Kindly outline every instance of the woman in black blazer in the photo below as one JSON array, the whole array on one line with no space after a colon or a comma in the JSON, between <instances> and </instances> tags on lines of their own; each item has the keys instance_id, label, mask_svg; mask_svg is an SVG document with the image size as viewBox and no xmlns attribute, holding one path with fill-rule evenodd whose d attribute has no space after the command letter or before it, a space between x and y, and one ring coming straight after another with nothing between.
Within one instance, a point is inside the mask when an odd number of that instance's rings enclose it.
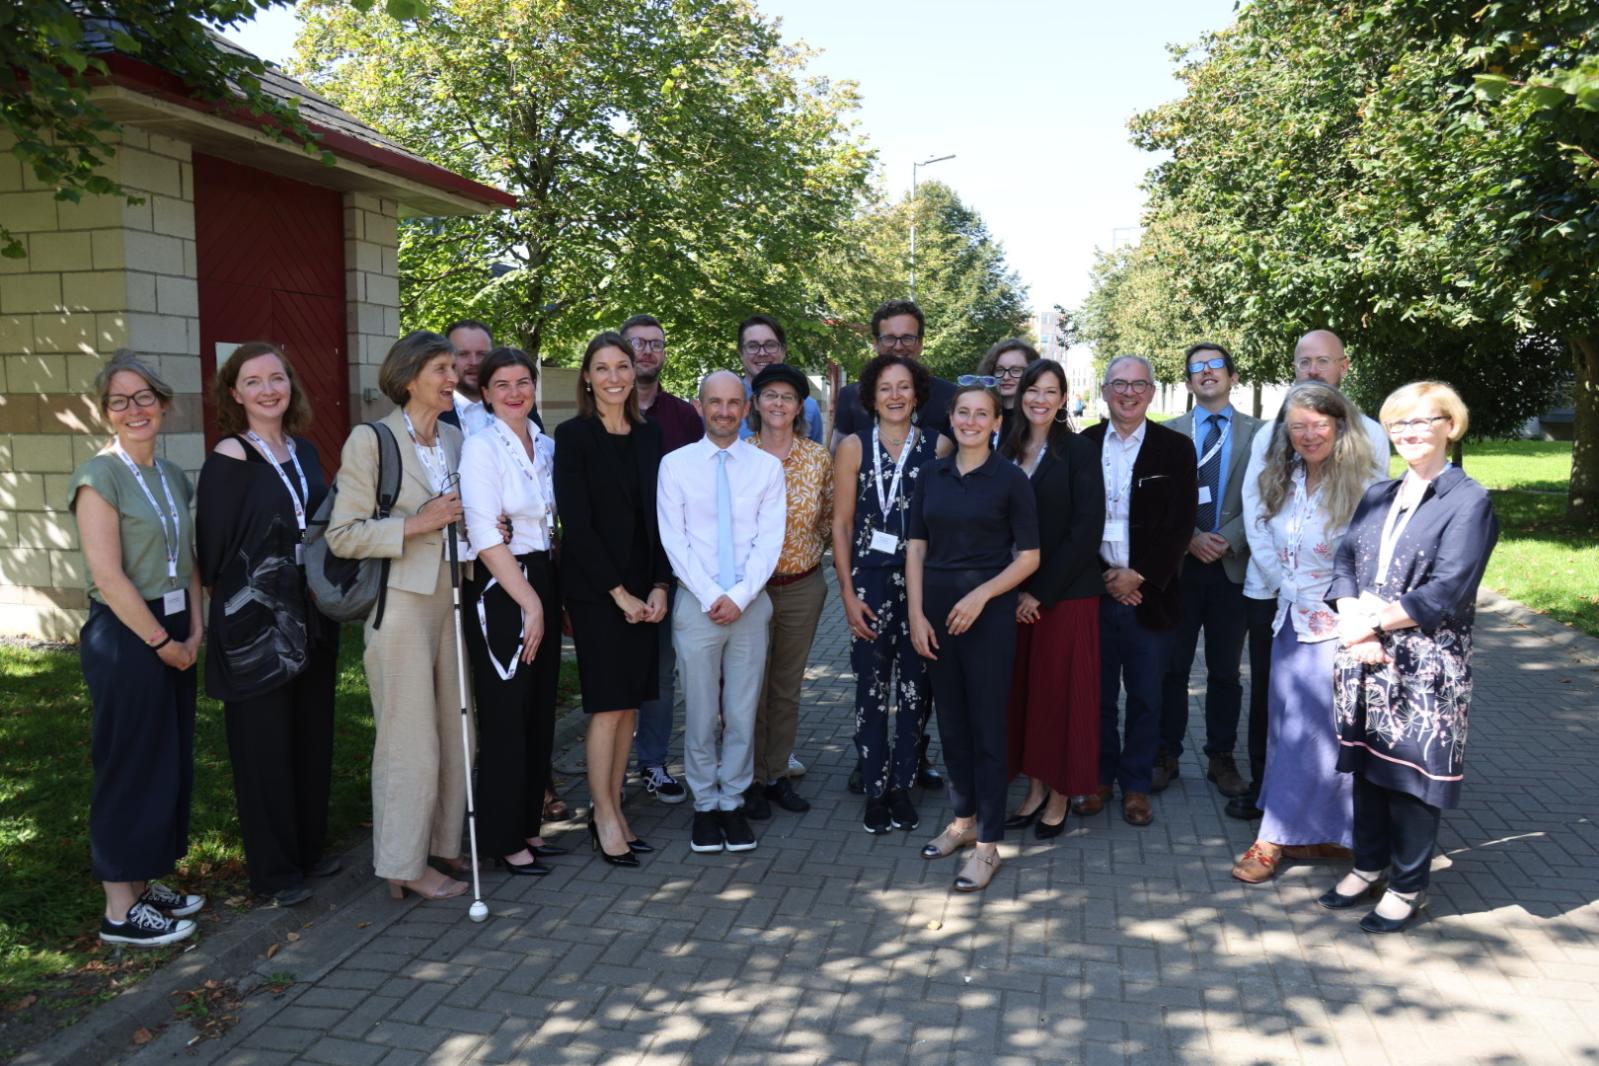
<instances>
[{"instance_id":1,"label":"woman in black blazer","mask_svg":"<svg viewBox=\"0 0 1599 1066\"><path fill-rule=\"evenodd\" d=\"M1023 828L1037 819L1034 836L1044 840L1061 834L1066 822L1069 798L1094 794L1098 785L1100 690L1098 604L1103 585L1098 558L1105 506L1097 449L1072 431L1065 407L1070 394L1061 364L1045 359L1027 366L1017 390L1017 412L1000 452L1028 472L1037 503L1042 556L1040 566L1021 591L1017 605L1018 634L1009 705L1009 770L1029 777L1029 792L1018 813L1007 820L1007 828Z\"/></svg>"},{"instance_id":2,"label":"woman in black blazer","mask_svg":"<svg viewBox=\"0 0 1599 1066\"><path fill-rule=\"evenodd\" d=\"M636 854L653 850L630 831L619 802L639 704L658 695L658 626L666 612L671 570L658 534L655 495L662 445L659 427L643 418L638 406L632 348L619 334L605 331L592 339L584 353L577 395L577 416L556 428L554 487L563 530L562 591L576 646L584 708L590 716L586 749L591 806L590 837L609 864L638 866Z\"/></svg>"}]
</instances>

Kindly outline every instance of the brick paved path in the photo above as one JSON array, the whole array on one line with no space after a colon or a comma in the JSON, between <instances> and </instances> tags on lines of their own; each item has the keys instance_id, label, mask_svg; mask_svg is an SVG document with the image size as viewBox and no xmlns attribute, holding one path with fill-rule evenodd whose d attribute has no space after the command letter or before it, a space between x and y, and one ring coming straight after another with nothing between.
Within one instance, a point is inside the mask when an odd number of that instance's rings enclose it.
<instances>
[{"instance_id":1,"label":"brick paved path","mask_svg":"<svg viewBox=\"0 0 1599 1066\"><path fill-rule=\"evenodd\" d=\"M634 828L662 848L638 870L613 870L578 850L545 879L485 878L493 918L479 926L467 921L465 903L393 906L378 893L329 917L257 971L299 978L285 994L254 991L225 1039L182 1050L190 1035L180 1023L132 1061L378 1063L456 1062L787 1063L1346 1062L1555 1062L1599 1060L1599 833L1592 767L1599 765L1599 670L1593 641L1556 649L1542 629L1490 611L1480 615L1467 805L1445 817L1430 917L1404 936L1372 939L1313 901L1337 874L1330 865L1289 865L1274 883L1251 888L1228 877L1252 827L1222 817L1222 803L1192 763L1155 805L1155 825L1139 831L1111 813L1072 821L1069 833L1047 845L1012 840L996 882L984 896L952 894L953 862L925 863L916 852L949 815L940 795L923 798L921 830L872 838L860 829L860 801L846 792L853 710L844 630L832 599L807 680L799 753L811 770L801 784L814 809L759 826L760 849L741 856L694 856L687 848L689 809L630 799ZM584 843L575 825L560 841Z\"/></svg>"}]
</instances>

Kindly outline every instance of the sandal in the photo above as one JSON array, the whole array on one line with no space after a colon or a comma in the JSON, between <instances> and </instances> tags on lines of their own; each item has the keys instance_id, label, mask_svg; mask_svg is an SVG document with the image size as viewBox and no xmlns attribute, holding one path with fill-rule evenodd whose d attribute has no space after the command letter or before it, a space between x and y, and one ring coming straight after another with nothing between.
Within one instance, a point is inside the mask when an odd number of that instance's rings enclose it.
<instances>
[{"instance_id":1,"label":"sandal","mask_svg":"<svg viewBox=\"0 0 1599 1066\"><path fill-rule=\"evenodd\" d=\"M407 891L413 892L425 901L435 901L455 898L463 895L469 890L469 885L462 881L446 878L430 890L426 888L426 874L424 877L409 881L390 879L388 885L391 899L398 901L403 900Z\"/></svg>"},{"instance_id":2,"label":"sandal","mask_svg":"<svg viewBox=\"0 0 1599 1066\"><path fill-rule=\"evenodd\" d=\"M1264 841L1256 840L1233 867L1231 873L1232 877L1240 881L1251 884L1258 884L1270 880L1275 875L1283 853L1279 846Z\"/></svg>"},{"instance_id":3,"label":"sandal","mask_svg":"<svg viewBox=\"0 0 1599 1066\"><path fill-rule=\"evenodd\" d=\"M570 811L564 800L551 788L546 788L543 807L543 818L547 821L564 821L569 817Z\"/></svg>"},{"instance_id":4,"label":"sandal","mask_svg":"<svg viewBox=\"0 0 1599 1066\"><path fill-rule=\"evenodd\" d=\"M958 830L953 821L944 831L923 847L921 854L924 859L934 859L946 857L963 847L976 844L976 831L975 824L963 830Z\"/></svg>"},{"instance_id":5,"label":"sandal","mask_svg":"<svg viewBox=\"0 0 1599 1066\"><path fill-rule=\"evenodd\" d=\"M954 881L954 890L960 892L973 892L980 891L987 887L1000 865L1000 859L997 848L975 850Z\"/></svg>"}]
</instances>

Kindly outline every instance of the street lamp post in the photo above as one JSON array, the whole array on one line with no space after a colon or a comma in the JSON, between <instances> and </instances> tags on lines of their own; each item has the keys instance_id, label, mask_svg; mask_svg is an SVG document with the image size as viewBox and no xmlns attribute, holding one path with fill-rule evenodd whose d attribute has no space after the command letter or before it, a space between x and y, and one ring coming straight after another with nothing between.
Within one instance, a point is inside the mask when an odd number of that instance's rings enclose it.
<instances>
[{"instance_id":1,"label":"street lamp post","mask_svg":"<svg viewBox=\"0 0 1599 1066\"><path fill-rule=\"evenodd\" d=\"M911 206L912 213L910 231L910 296L914 302L916 291L916 237L917 215L917 180L919 168L955 158L954 153L913 163L913 176Z\"/></svg>"}]
</instances>

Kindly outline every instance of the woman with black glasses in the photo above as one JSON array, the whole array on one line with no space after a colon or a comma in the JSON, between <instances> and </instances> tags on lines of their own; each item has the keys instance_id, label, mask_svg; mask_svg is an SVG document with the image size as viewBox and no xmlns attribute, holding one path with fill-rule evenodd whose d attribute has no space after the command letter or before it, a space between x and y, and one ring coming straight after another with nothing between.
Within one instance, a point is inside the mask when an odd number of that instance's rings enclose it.
<instances>
[{"instance_id":1,"label":"woman with black glasses","mask_svg":"<svg viewBox=\"0 0 1599 1066\"><path fill-rule=\"evenodd\" d=\"M978 365L975 377L996 390L1000 398L1002 411L999 435L994 444L996 450L1011 436L1018 399L1021 394L1020 381L1025 371L1040 359L1038 351L1020 338L1008 338L993 345L985 354ZM970 383L963 377L962 382Z\"/></svg>"}]
</instances>

